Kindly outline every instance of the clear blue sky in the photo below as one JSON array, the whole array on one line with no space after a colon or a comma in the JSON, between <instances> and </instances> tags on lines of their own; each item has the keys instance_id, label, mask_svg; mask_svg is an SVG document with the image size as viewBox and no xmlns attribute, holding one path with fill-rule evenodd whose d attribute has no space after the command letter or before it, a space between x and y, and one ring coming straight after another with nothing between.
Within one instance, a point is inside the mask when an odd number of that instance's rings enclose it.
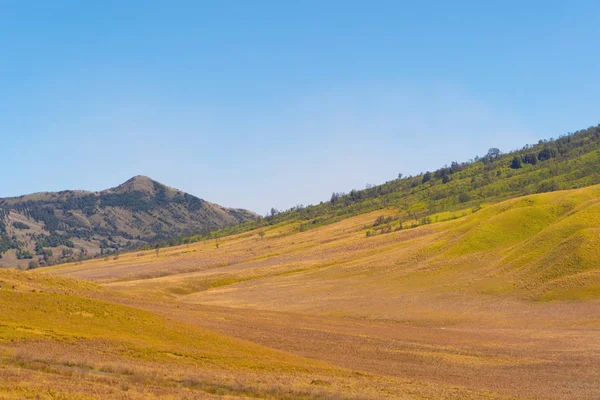
<instances>
[{"instance_id":1,"label":"clear blue sky","mask_svg":"<svg viewBox=\"0 0 600 400\"><path fill-rule=\"evenodd\" d=\"M599 1L474 1L470 2L334 1L55 1L0 0L0 197L66 189L101 190L118 184L139 173L214 202L264 213L273 206L281 209L328 199L332 191L344 191L392 179L399 173L414 174L483 154L492 146L504 151L600 123L600 59L597 18L600 13Z\"/></svg>"}]
</instances>

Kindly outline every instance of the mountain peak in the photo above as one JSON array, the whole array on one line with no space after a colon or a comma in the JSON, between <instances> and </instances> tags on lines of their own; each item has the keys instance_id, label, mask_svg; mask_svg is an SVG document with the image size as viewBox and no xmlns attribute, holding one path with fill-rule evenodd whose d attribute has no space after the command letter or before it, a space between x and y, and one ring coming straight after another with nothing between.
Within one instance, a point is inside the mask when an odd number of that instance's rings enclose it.
<instances>
[{"instance_id":1,"label":"mountain peak","mask_svg":"<svg viewBox=\"0 0 600 400\"><path fill-rule=\"evenodd\" d=\"M157 186L165 186L161 184L146 176L141 175L137 175L128 180L115 188L108 190L112 192L122 193L132 191L138 191L146 193L153 193L156 189Z\"/></svg>"},{"instance_id":2,"label":"mountain peak","mask_svg":"<svg viewBox=\"0 0 600 400\"><path fill-rule=\"evenodd\" d=\"M255 214L246 210L230 209L205 201L157 182L146 176L137 175L116 187L98 192L72 191L38 193L17 198L0 199L0 267L7 265L26 265L30 258L23 258L21 254L34 255L42 247L51 249L56 255L53 261L68 261L84 255L95 255L103 252L134 248L157 240L226 227L257 218ZM37 256L37 262L48 262ZM75 253L69 249L78 249Z\"/></svg>"}]
</instances>

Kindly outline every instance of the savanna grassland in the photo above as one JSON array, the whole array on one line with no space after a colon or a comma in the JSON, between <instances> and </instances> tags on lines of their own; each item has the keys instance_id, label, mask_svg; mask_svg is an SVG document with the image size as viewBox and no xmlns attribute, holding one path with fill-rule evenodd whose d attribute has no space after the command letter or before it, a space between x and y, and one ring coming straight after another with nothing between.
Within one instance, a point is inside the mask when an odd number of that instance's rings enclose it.
<instances>
[{"instance_id":1,"label":"savanna grassland","mask_svg":"<svg viewBox=\"0 0 600 400\"><path fill-rule=\"evenodd\" d=\"M396 393L429 395L443 390L433 385L425 385L373 374L361 373L273 349L202 328L197 325L163 317L156 313L125 305L133 300L109 292L98 286L80 281L2 270L0 274L1 286L0 297L3 313L0 328L0 398L132 398L136 399L149 398L336 398L340 392L351 398L384 398ZM454 388L453 392L471 396L468 391Z\"/></svg>"},{"instance_id":2,"label":"savanna grassland","mask_svg":"<svg viewBox=\"0 0 600 400\"><path fill-rule=\"evenodd\" d=\"M119 397L123 398L239 396L266 398L501 398L596 399L600 393L600 185L585 188L528 195L496 203L430 214L431 223L418 226L402 208L391 207L305 230L310 220L288 221L221 238L35 270L31 272L2 271L0 297L4 314L0 331L2 396L18 398L41 393L43 397Z\"/></svg>"}]
</instances>

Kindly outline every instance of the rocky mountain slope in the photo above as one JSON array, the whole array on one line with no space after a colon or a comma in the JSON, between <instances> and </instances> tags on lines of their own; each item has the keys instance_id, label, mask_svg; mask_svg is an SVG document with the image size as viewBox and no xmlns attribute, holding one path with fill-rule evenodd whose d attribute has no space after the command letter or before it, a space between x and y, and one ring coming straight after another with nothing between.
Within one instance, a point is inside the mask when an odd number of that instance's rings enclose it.
<instances>
[{"instance_id":1,"label":"rocky mountain slope","mask_svg":"<svg viewBox=\"0 0 600 400\"><path fill-rule=\"evenodd\" d=\"M246 210L225 208L172 188L142 176L136 176L117 187L100 192L68 191L53 193L40 193L13 198L0 199L0 266L24 266L33 262L42 265L94 256L100 253L109 254L115 253L124 248L131 248L155 241L180 235L222 228L256 218L256 214Z\"/></svg>"}]
</instances>

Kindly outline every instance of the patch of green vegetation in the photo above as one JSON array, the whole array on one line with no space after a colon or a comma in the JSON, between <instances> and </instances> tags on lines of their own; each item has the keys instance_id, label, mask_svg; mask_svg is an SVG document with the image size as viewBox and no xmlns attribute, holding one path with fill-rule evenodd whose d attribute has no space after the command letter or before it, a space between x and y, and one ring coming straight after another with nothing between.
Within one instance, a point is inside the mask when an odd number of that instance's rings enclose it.
<instances>
[{"instance_id":1,"label":"patch of green vegetation","mask_svg":"<svg viewBox=\"0 0 600 400\"><path fill-rule=\"evenodd\" d=\"M459 239L450 251L450 255L462 255L482 251L487 251L516 244L525 238L529 237L538 232L546 226L552 221L551 214L542 208L536 207L521 207L507 210L491 218L484 223L480 224L475 228Z\"/></svg>"},{"instance_id":2,"label":"patch of green vegetation","mask_svg":"<svg viewBox=\"0 0 600 400\"><path fill-rule=\"evenodd\" d=\"M306 229L333 223L349 217L385 208L396 207L402 215L401 219L420 221L431 217L437 215L456 215L457 210L473 209L478 210L482 203L494 203L519 196L587 186L600 183L600 125L550 140L541 140L538 144L525 146L520 150L504 154L497 149L492 149L485 155L463 163L456 162L432 172L405 177L400 174L398 178L381 185L369 187L363 190L353 190L349 193L334 193L329 201L307 207L297 206L283 212L273 209L269 215L257 221L251 221L214 232L210 236L220 237L236 234L263 227L276 226L284 222L297 222Z\"/></svg>"},{"instance_id":3,"label":"patch of green vegetation","mask_svg":"<svg viewBox=\"0 0 600 400\"><path fill-rule=\"evenodd\" d=\"M29 230L30 228L30 226L26 224L19 221L15 221L17 222L13 222L13 227L20 230Z\"/></svg>"}]
</instances>

